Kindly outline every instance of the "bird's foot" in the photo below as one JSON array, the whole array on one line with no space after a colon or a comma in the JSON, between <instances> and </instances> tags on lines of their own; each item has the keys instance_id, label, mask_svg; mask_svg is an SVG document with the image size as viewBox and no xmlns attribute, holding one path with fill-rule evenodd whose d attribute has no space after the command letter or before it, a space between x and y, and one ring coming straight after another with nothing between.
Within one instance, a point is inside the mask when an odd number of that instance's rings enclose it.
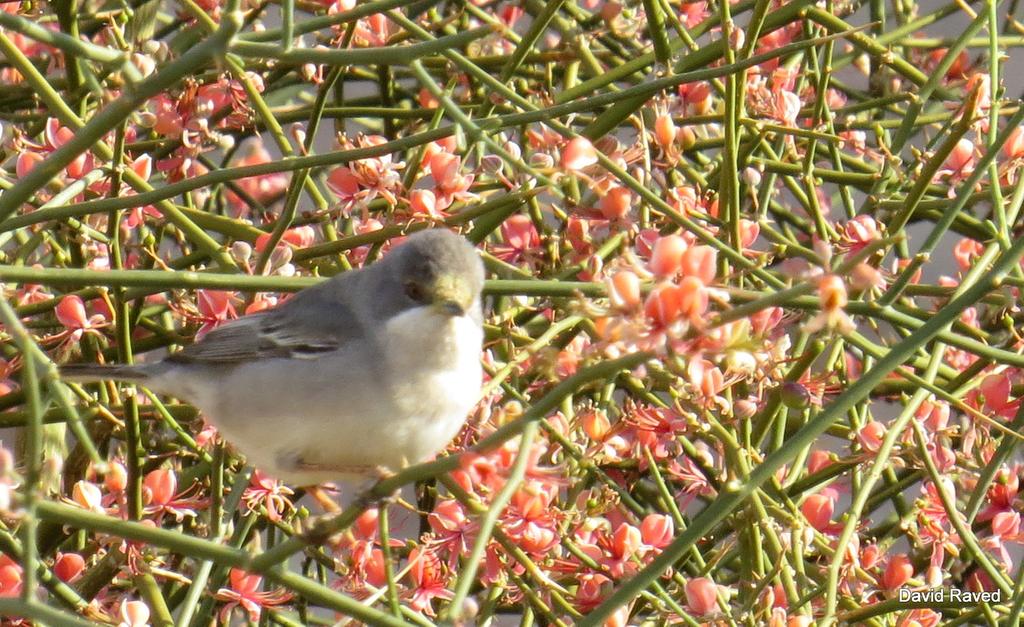
<instances>
[{"instance_id":1,"label":"bird's foot","mask_svg":"<svg viewBox=\"0 0 1024 627\"><path fill-rule=\"evenodd\" d=\"M319 462L309 462L300 457L293 461L293 466L296 471L305 472L328 473L341 476L341 475L364 477L366 480L360 484L356 491L355 504L365 509L379 505L394 502L398 494L398 491L390 495L382 496L373 493L373 489L377 483L392 477L396 474L387 467L382 465L338 464ZM319 504L328 512L335 512L340 511L336 503L316 488L309 492Z\"/></svg>"},{"instance_id":2,"label":"bird's foot","mask_svg":"<svg viewBox=\"0 0 1024 627\"><path fill-rule=\"evenodd\" d=\"M340 513L342 509L332 496L328 492L327 490L319 486L309 488L307 492L324 511L325 515L332 515Z\"/></svg>"},{"instance_id":3,"label":"bird's foot","mask_svg":"<svg viewBox=\"0 0 1024 627\"><path fill-rule=\"evenodd\" d=\"M394 477L396 473L391 470L387 467L382 465L376 465L369 471L368 476L372 477L374 481L382 481Z\"/></svg>"},{"instance_id":4,"label":"bird's foot","mask_svg":"<svg viewBox=\"0 0 1024 627\"><path fill-rule=\"evenodd\" d=\"M336 528L335 523L339 515L338 513L325 513L309 517L303 522L301 530L300 536L307 544L314 545L318 545L333 544L339 540L341 531Z\"/></svg>"},{"instance_id":5,"label":"bird's foot","mask_svg":"<svg viewBox=\"0 0 1024 627\"><path fill-rule=\"evenodd\" d=\"M395 491L389 495L380 496L372 491L377 482L395 475L384 466L333 466L306 464L299 463L296 468L306 471L324 471L372 477L356 493L352 506L361 511L375 507L384 507L398 501L399 491ZM324 544L330 542L338 532L334 525L343 510L331 496L320 486L309 487L307 492L324 510L323 514L311 517L307 520L301 535L308 544Z\"/></svg>"},{"instance_id":6,"label":"bird's foot","mask_svg":"<svg viewBox=\"0 0 1024 627\"><path fill-rule=\"evenodd\" d=\"M340 475L363 476L375 481L379 481L390 477L395 474L383 465L348 464L338 464L319 462L309 462L300 457L293 462L294 470L306 472L328 473Z\"/></svg>"},{"instance_id":7,"label":"bird's foot","mask_svg":"<svg viewBox=\"0 0 1024 627\"><path fill-rule=\"evenodd\" d=\"M397 489L391 493L386 495L381 495L374 492L374 489L378 483L394 476L396 474L388 468L383 466L376 466L371 472L366 474L368 480L356 491L355 504L365 509L374 507L385 506L396 502L400 493Z\"/></svg>"}]
</instances>

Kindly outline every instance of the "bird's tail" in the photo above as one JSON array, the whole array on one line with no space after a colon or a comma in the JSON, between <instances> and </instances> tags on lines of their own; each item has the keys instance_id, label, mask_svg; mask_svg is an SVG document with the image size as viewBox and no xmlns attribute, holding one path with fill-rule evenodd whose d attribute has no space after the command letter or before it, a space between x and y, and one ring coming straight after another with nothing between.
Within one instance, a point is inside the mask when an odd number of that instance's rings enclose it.
<instances>
[{"instance_id":1,"label":"bird's tail","mask_svg":"<svg viewBox=\"0 0 1024 627\"><path fill-rule=\"evenodd\" d=\"M89 383L108 380L118 380L134 382L142 382L151 377L150 369L143 365L112 365L90 364L68 364L60 367L60 377L66 380L83 383Z\"/></svg>"}]
</instances>

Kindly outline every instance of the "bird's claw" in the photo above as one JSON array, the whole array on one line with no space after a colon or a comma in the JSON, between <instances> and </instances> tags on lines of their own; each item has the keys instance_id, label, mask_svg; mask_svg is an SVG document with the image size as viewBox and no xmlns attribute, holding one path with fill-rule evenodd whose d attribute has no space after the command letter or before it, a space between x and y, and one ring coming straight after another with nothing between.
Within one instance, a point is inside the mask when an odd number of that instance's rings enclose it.
<instances>
[{"instance_id":1,"label":"bird's claw","mask_svg":"<svg viewBox=\"0 0 1024 627\"><path fill-rule=\"evenodd\" d=\"M341 508L335 500L321 487L317 486L309 488L307 492L327 514L332 515L342 512Z\"/></svg>"},{"instance_id":2,"label":"bird's claw","mask_svg":"<svg viewBox=\"0 0 1024 627\"><path fill-rule=\"evenodd\" d=\"M379 495L374 493L374 489L379 482L386 480L395 476L395 472L383 465L335 464L319 462L310 462L300 457L295 460L293 465L296 470L306 472L322 472L343 475L365 476L367 480L357 492L354 504L363 509L394 503L397 499L399 491L397 490L388 495ZM337 505L328 497L317 489L313 489L310 493L327 512L338 512Z\"/></svg>"},{"instance_id":3,"label":"bird's claw","mask_svg":"<svg viewBox=\"0 0 1024 627\"><path fill-rule=\"evenodd\" d=\"M301 531L300 536L304 542L310 545L323 545L328 543L333 535L339 533L334 527L333 522L338 516L338 514L330 513L311 517L306 524L306 528Z\"/></svg>"}]
</instances>

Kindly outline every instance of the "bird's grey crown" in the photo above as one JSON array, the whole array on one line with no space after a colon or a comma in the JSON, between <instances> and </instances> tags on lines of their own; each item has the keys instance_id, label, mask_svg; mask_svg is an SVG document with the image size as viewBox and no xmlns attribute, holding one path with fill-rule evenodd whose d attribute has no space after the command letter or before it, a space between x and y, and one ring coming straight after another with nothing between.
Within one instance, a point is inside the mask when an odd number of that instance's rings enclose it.
<instances>
[{"instance_id":1,"label":"bird's grey crown","mask_svg":"<svg viewBox=\"0 0 1024 627\"><path fill-rule=\"evenodd\" d=\"M388 263L394 263L395 272L403 279L426 283L443 274L457 275L465 279L474 295L479 293L483 287L484 275L483 265L476 251L468 241L459 235L443 229L431 229L418 232L412 235L389 255L384 259Z\"/></svg>"},{"instance_id":2,"label":"bird's grey crown","mask_svg":"<svg viewBox=\"0 0 1024 627\"><path fill-rule=\"evenodd\" d=\"M323 283L301 291L281 305L271 310L234 320L213 330L203 339L170 356L167 360L172 363L195 363L227 366L263 359L285 357L308 359L338 349L350 341L375 342L371 329L381 328L377 324L419 305L406 294L405 286L408 281L428 282L441 275L456 275L466 282L475 297L482 290L484 275L483 266L473 247L461 237L448 231L437 229L415 233L379 261L357 271L344 272ZM470 312L474 319L480 319L480 312Z\"/></svg>"}]
</instances>

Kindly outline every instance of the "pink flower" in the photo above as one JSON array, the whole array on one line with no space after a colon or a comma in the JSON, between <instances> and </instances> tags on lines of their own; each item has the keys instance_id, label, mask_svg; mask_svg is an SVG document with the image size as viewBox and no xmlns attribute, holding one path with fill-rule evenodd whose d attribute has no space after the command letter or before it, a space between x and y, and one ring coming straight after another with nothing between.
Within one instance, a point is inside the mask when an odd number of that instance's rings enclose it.
<instances>
[{"instance_id":1,"label":"pink flower","mask_svg":"<svg viewBox=\"0 0 1024 627\"><path fill-rule=\"evenodd\" d=\"M580 574L575 597L576 606L580 611L585 613L590 611L597 607L607 596L613 588L611 579L603 574L595 573Z\"/></svg>"},{"instance_id":2,"label":"pink flower","mask_svg":"<svg viewBox=\"0 0 1024 627\"><path fill-rule=\"evenodd\" d=\"M455 595L447 586L447 579L444 574L442 563L436 552L424 547L416 547L410 552L408 560L412 567L409 572L409 577L414 587L409 592L410 598L409 605L414 610L430 616L434 615L432 604L433 599L437 598L449 600Z\"/></svg>"},{"instance_id":3,"label":"pink flower","mask_svg":"<svg viewBox=\"0 0 1024 627\"><path fill-rule=\"evenodd\" d=\"M936 173L935 180L939 182L944 180L951 184L955 184L968 178L974 171L977 156L974 144L968 138L962 138L958 142L944 163L942 168Z\"/></svg>"},{"instance_id":4,"label":"pink flower","mask_svg":"<svg viewBox=\"0 0 1024 627\"><path fill-rule=\"evenodd\" d=\"M10 557L0 553L0 598L5 598L16 597L22 593L22 567Z\"/></svg>"},{"instance_id":5,"label":"pink flower","mask_svg":"<svg viewBox=\"0 0 1024 627\"><path fill-rule=\"evenodd\" d=\"M1019 513L1015 511L1005 511L997 513L992 519L991 526L993 535L1012 539L1017 538L1020 534L1021 517Z\"/></svg>"},{"instance_id":6,"label":"pink flower","mask_svg":"<svg viewBox=\"0 0 1024 627\"><path fill-rule=\"evenodd\" d=\"M680 101L686 113L694 115L703 115L712 109L713 102L711 85L705 81L683 84L678 87L677 92ZM689 6L703 5L706 3L700 2Z\"/></svg>"},{"instance_id":7,"label":"pink flower","mask_svg":"<svg viewBox=\"0 0 1024 627\"><path fill-rule=\"evenodd\" d=\"M78 342L85 333L99 334L98 329L106 325L106 320L102 314L88 315L84 303L80 297L73 293L62 298L55 308L54 312L58 320L70 334L69 341Z\"/></svg>"},{"instance_id":8,"label":"pink flower","mask_svg":"<svg viewBox=\"0 0 1024 627\"><path fill-rule=\"evenodd\" d=\"M711 285L714 281L716 272L717 254L713 247L702 245L688 247L681 256L681 270L684 277L693 277L697 279L705 286Z\"/></svg>"},{"instance_id":9,"label":"pink flower","mask_svg":"<svg viewBox=\"0 0 1024 627\"><path fill-rule=\"evenodd\" d=\"M855 329L855 325L850 317L843 311L849 301L846 288L841 278L833 274L828 274L818 280L818 293L821 304L821 311L805 324L805 332L812 333L824 329L834 329L842 333L849 333Z\"/></svg>"},{"instance_id":10,"label":"pink flower","mask_svg":"<svg viewBox=\"0 0 1024 627\"><path fill-rule=\"evenodd\" d=\"M627 188L619 186L612 186L599 201L599 207L602 215L605 219L612 220L623 220L628 214L632 205L632 192Z\"/></svg>"},{"instance_id":11,"label":"pink flower","mask_svg":"<svg viewBox=\"0 0 1024 627\"><path fill-rule=\"evenodd\" d=\"M156 469L147 474L143 480L143 499L146 506L143 511L148 515L153 515L158 521L164 513L171 514L179 523L186 517L196 517L196 509L204 508L207 504L206 498L187 497L188 493L197 491L199 487L197 483L185 491L178 494L176 473L169 469Z\"/></svg>"},{"instance_id":12,"label":"pink flower","mask_svg":"<svg viewBox=\"0 0 1024 627\"><path fill-rule=\"evenodd\" d=\"M834 533L837 529L837 524L831 521L837 496L832 488L826 488L820 492L807 497L801 507L801 511L808 523L815 529L823 533Z\"/></svg>"},{"instance_id":13,"label":"pink flower","mask_svg":"<svg viewBox=\"0 0 1024 627\"><path fill-rule=\"evenodd\" d=\"M106 512L103 503L103 495L99 487L93 483L85 480L80 480L73 485L72 490L72 502L85 509L102 514Z\"/></svg>"},{"instance_id":14,"label":"pink flower","mask_svg":"<svg viewBox=\"0 0 1024 627\"><path fill-rule=\"evenodd\" d=\"M670 113L662 112L657 116L655 120L653 136L656 143L661 150L662 154L668 163L673 164L677 162L680 156L680 151L677 145L677 141L680 135L679 130Z\"/></svg>"},{"instance_id":15,"label":"pink flower","mask_svg":"<svg viewBox=\"0 0 1024 627\"><path fill-rule=\"evenodd\" d=\"M858 559L862 568L868 570L873 568L880 563L884 555L877 544L870 544L862 548Z\"/></svg>"},{"instance_id":16,"label":"pink flower","mask_svg":"<svg viewBox=\"0 0 1024 627\"><path fill-rule=\"evenodd\" d=\"M785 311L780 307L769 307L752 314L749 318L752 332L756 335L763 335L777 327L782 321Z\"/></svg>"},{"instance_id":17,"label":"pink flower","mask_svg":"<svg viewBox=\"0 0 1024 627\"><path fill-rule=\"evenodd\" d=\"M1003 154L1009 159L1018 159L1024 156L1024 127L1018 126L1012 131L1007 141L1003 146Z\"/></svg>"},{"instance_id":18,"label":"pink flower","mask_svg":"<svg viewBox=\"0 0 1024 627\"><path fill-rule=\"evenodd\" d=\"M441 207L439 209L437 198L431 190L425 189L415 189L410 194L410 206L415 216L422 217L434 220L442 220L446 215Z\"/></svg>"},{"instance_id":19,"label":"pink flower","mask_svg":"<svg viewBox=\"0 0 1024 627\"><path fill-rule=\"evenodd\" d=\"M123 464L117 461L114 461L108 464L107 472L104 477L104 485L107 490L111 492L123 492L127 486L127 470Z\"/></svg>"},{"instance_id":20,"label":"pink flower","mask_svg":"<svg viewBox=\"0 0 1024 627\"><path fill-rule=\"evenodd\" d=\"M18 178L22 178L26 176L40 163L45 160L45 155L41 153L37 152L26 151L19 154L16 161L15 173Z\"/></svg>"},{"instance_id":21,"label":"pink flower","mask_svg":"<svg viewBox=\"0 0 1024 627\"><path fill-rule=\"evenodd\" d=\"M694 276L685 276L678 285L679 309L680 315L688 320L690 324L699 327L704 324L704 316L709 306L709 293L701 279Z\"/></svg>"},{"instance_id":22,"label":"pink flower","mask_svg":"<svg viewBox=\"0 0 1024 627\"><path fill-rule=\"evenodd\" d=\"M232 568L229 573L230 588L220 588L214 596L218 600L227 603L218 614L221 624L230 624L230 616L235 607L241 607L248 615L249 620L253 622L259 622L263 609L283 605L289 602L293 596L291 592L281 589L270 591L260 591L263 576L247 573L240 569Z\"/></svg>"},{"instance_id":23,"label":"pink flower","mask_svg":"<svg viewBox=\"0 0 1024 627\"><path fill-rule=\"evenodd\" d=\"M551 508L555 486L548 486L535 482L530 482L516 492L513 496L512 501L503 518L503 525L508 535L526 552L532 554L543 554L557 544L559 540L557 513Z\"/></svg>"},{"instance_id":24,"label":"pink flower","mask_svg":"<svg viewBox=\"0 0 1024 627\"><path fill-rule=\"evenodd\" d=\"M244 491L242 495L243 500L250 511L258 510L261 505L267 512L267 518L272 521L280 521L282 513L294 509L289 497L294 494L293 490L283 484L279 481L268 477L258 469L253 472L249 485Z\"/></svg>"},{"instance_id":25,"label":"pink flower","mask_svg":"<svg viewBox=\"0 0 1024 627\"><path fill-rule=\"evenodd\" d=\"M71 583L80 577L85 568L85 561L83 557L76 553L58 553L53 568L54 574L62 581L66 583Z\"/></svg>"},{"instance_id":26,"label":"pink flower","mask_svg":"<svg viewBox=\"0 0 1024 627\"><path fill-rule=\"evenodd\" d=\"M355 198L360 191L360 182L354 172L350 168L342 166L331 171L327 178L327 184L328 188L344 201Z\"/></svg>"},{"instance_id":27,"label":"pink flower","mask_svg":"<svg viewBox=\"0 0 1024 627\"><path fill-rule=\"evenodd\" d=\"M621 270L612 275L607 282L609 298L613 306L618 309L627 311L636 309L641 301L641 289L639 277L631 270Z\"/></svg>"},{"instance_id":28,"label":"pink flower","mask_svg":"<svg viewBox=\"0 0 1024 627\"><path fill-rule=\"evenodd\" d=\"M454 499L448 499L438 502L433 511L428 516L428 522L434 536L431 544L437 547L439 553L447 552L449 556L448 566L453 569L457 564L459 557L468 554L476 531L477 525L468 515L463 505Z\"/></svg>"},{"instance_id":29,"label":"pink flower","mask_svg":"<svg viewBox=\"0 0 1024 627\"><path fill-rule=\"evenodd\" d=\"M370 217L366 213L368 204L378 197L383 198L392 207L397 205L399 194L404 190L400 172L405 166L404 162L394 160L390 154L380 156L361 159L349 162L346 166L337 167L328 174L327 185L339 197L341 211L344 216L349 216L355 208L362 211L364 221ZM387 139L378 135L359 135L354 142L345 137L340 140L340 149L349 150L359 148L373 148L387 143Z\"/></svg>"},{"instance_id":30,"label":"pink flower","mask_svg":"<svg viewBox=\"0 0 1024 627\"><path fill-rule=\"evenodd\" d=\"M830 452L818 449L811 452L808 458L807 470L809 474L813 474L830 466L834 461Z\"/></svg>"},{"instance_id":31,"label":"pink flower","mask_svg":"<svg viewBox=\"0 0 1024 627\"><path fill-rule=\"evenodd\" d=\"M667 546L672 542L674 535L674 524L671 516L660 514L650 514L643 519L640 527L643 544L654 549L661 549Z\"/></svg>"},{"instance_id":32,"label":"pink flower","mask_svg":"<svg viewBox=\"0 0 1024 627\"><path fill-rule=\"evenodd\" d=\"M963 238L954 246L953 255L961 272L965 272L971 268L976 258L980 256L984 251L984 246L981 242L968 238Z\"/></svg>"},{"instance_id":33,"label":"pink flower","mask_svg":"<svg viewBox=\"0 0 1024 627\"><path fill-rule=\"evenodd\" d=\"M58 149L73 138L75 134L70 128L64 126L55 118L48 118L44 127L43 144L35 144L25 141L25 149L17 160L16 169L18 176L22 176L32 169L47 156ZM70 179L79 179L94 168L94 158L90 152L83 152L73 159L64 169L64 174ZM31 152L34 156L25 156Z\"/></svg>"},{"instance_id":34,"label":"pink flower","mask_svg":"<svg viewBox=\"0 0 1024 627\"><path fill-rule=\"evenodd\" d=\"M316 240L316 230L311 226L307 225L286 230L283 235L279 245L290 245L300 249L311 246ZM254 248L258 252L262 253L269 242L271 235L270 233L264 233L257 237Z\"/></svg>"},{"instance_id":35,"label":"pink flower","mask_svg":"<svg viewBox=\"0 0 1024 627\"><path fill-rule=\"evenodd\" d=\"M464 199L473 197L468 191L474 180L474 176L461 174L461 158L444 151L433 154L430 160L430 170L436 186L435 201L437 209L442 210L447 209L455 199Z\"/></svg>"},{"instance_id":36,"label":"pink flower","mask_svg":"<svg viewBox=\"0 0 1024 627\"><path fill-rule=\"evenodd\" d=\"M385 14L381 13L377 13L357 21L353 41L359 45L370 47L378 47L387 44L390 28L390 24Z\"/></svg>"},{"instance_id":37,"label":"pink flower","mask_svg":"<svg viewBox=\"0 0 1024 627\"><path fill-rule=\"evenodd\" d=\"M657 239L652 250L649 265L651 271L655 276L665 278L675 276L682 267L682 257L688 246L682 237L675 235L669 235Z\"/></svg>"},{"instance_id":38,"label":"pink flower","mask_svg":"<svg viewBox=\"0 0 1024 627\"><path fill-rule=\"evenodd\" d=\"M150 610L144 602L140 601L130 601L126 599L121 602L120 611L121 621L117 627L149 627Z\"/></svg>"},{"instance_id":39,"label":"pink flower","mask_svg":"<svg viewBox=\"0 0 1024 627\"><path fill-rule=\"evenodd\" d=\"M882 423L872 420L859 429L857 433L857 438L864 450L870 453L874 453L878 451L886 432L886 428Z\"/></svg>"},{"instance_id":40,"label":"pink flower","mask_svg":"<svg viewBox=\"0 0 1024 627\"><path fill-rule=\"evenodd\" d=\"M881 234L878 229L877 224L872 217L866 215L862 215L854 218L843 225L842 236L842 240L843 244L848 251L855 254L874 241L882 238Z\"/></svg>"},{"instance_id":41,"label":"pink flower","mask_svg":"<svg viewBox=\"0 0 1024 627\"><path fill-rule=\"evenodd\" d=\"M283 173L273 173L242 178L235 181L236 185L249 196L265 206L280 198L288 187L288 177ZM232 161L232 167L240 167L258 165L272 162L273 158L260 140L251 140L240 149L239 153ZM235 210L236 215L240 216L248 213L249 207L243 198L235 193L229 188L226 192L226 197Z\"/></svg>"},{"instance_id":42,"label":"pink flower","mask_svg":"<svg viewBox=\"0 0 1024 627\"><path fill-rule=\"evenodd\" d=\"M645 304L645 313L657 327L664 328L669 326L679 318L682 307L680 289L672 284L663 284L654 288L649 295Z\"/></svg>"},{"instance_id":43,"label":"pink flower","mask_svg":"<svg viewBox=\"0 0 1024 627\"><path fill-rule=\"evenodd\" d=\"M705 577L701 577L688 580L685 586L685 595L688 609L694 614L698 616L704 616L718 611L717 599L718 593L717 585L710 579Z\"/></svg>"},{"instance_id":44,"label":"pink flower","mask_svg":"<svg viewBox=\"0 0 1024 627\"><path fill-rule=\"evenodd\" d=\"M624 420L634 428L636 440L640 446L649 449L657 461L675 457L681 449L677 437L688 428L685 419L673 410L643 405L631 405L627 409Z\"/></svg>"},{"instance_id":45,"label":"pink flower","mask_svg":"<svg viewBox=\"0 0 1024 627\"><path fill-rule=\"evenodd\" d=\"M602 564L613 577L620 578L637 570L639 566L633 560L634 556L638 554L643 545L641 531L636 527L627 523L621 523L615 530L611 537L604 540L605 552L599 560Z\"/></svg>"},{"instance_id":46,"label":"pink flower","mask_svg":"<svg viewBox=\"0 0 1024 627\"><path fill-rule=\"evenodd\" d=\"M885 590L893 591L901 587L913 576L914 568L910 560L906 555L901 553L892 557L882 577L881 583Z\"/></svg>"},{"instance_id":47,"label":"pink flower","mask_svg":"<svg viewBox=\"0 0 1024 627\"><path fill-rule=\"evenodd\" d=\"M522 214L515 214L502 223L500 229L504 245L491 247L494 255L508 263L515 263L532 256L540 245L540 237L534 224L530 217Z\"/></svg>"},{"instance_id":48,"label":"pink flower","mask_svg":"<svg viewBox=\"0 0 1024 627\"><path fill-rule=\"evenodd\" d=\"M224 322L238 317L234 307L235 296L233 292L199 289L196 293L196 302L199 315L198 317L202 324L196 335L197 340Z\"/></svg>"},{"instance_id":49,"label":"pink flower","mask_svg":"<svg viewBox=\"0 0 1024 627\"><path fill-rule=\"evenodd\" d=\"M918 408L915 415L922 423L925 428L933 433L945 430L950 416L950 409L949 405L943 402L934 402L925 400Z\"/></svg>"},{"instance_id":50,"label":"pink flower","mask_svg":"<svg viewBox=\"0 0 1024 627\"><path fill-rule=\"evenodd\" d=\"M739 222L740 226L740 231L741 237L740 244L746 254L751 255L757 253L748 249L756 242L760 234L760 225L756 222L742 218Z\"/></svg>"},{"instance_id":51,"label":"pink flower","mask_svg":"<svg viewBox=\"0 0 1024 627\"><path fill-rule=\"evenodd\" d=\"M597 152L590 140L583 137L577 137L570 140L562 149L562 167L567 170L577 172L584 170L598 162Z\"/></svg>"},{"instance_id":52,"label":"pink flower","mask_svg":"<svg viewBox=\"0 0 1024 627\"><path fill-rule=\"evenodd\" d=\"M772 113L775 118L785 125L793 127L797 127L797 121L802 105L800 98L794 93L788 90L780 89L775 92Z\"/></svg>"},{"instance_id":53,"label":"pink flower","mask_svg":"<svg viewBox=\"0 0 1024 627\"><path fill-rule=\"evenodd\" d=\"M608 436L611 431L611 424L605 412L597 410L591 410L584 413L579 419L581 425L583 430L592 441L601 442Z\"/></svg>"},{"instance_id":54,"label":"pink flower","mask_svg":"<svg viewBox=\"0 0 1024 627\"><path fill-rule=\"evenodd\" d=\"M1020 403L1020 399L1009 400L1012 387L1010 379L1006 372L997 374L990 374L983 379L973 395L968 396L974 405L982 400L982 407L987 411L1008 418L1012 418L1016 412Z\"/></svg>"}]
</instances>

